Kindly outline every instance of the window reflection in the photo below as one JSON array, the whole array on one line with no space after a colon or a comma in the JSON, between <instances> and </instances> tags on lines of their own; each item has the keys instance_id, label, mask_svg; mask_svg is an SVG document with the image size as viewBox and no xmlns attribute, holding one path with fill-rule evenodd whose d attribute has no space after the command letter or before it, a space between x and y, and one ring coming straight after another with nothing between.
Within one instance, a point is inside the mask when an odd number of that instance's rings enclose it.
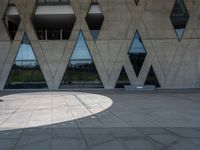
<instances>
[{"instance_id":1,"label":"window reflection","mask_svg":"<svg viewBox=\"0 0 200 150\"><path fill-rule=\"evenodd\" d=\"M71 60L78 61L82 60L81 61L87 60L85 61L91 60L92 62L92 58L89 52L89 50L86 43L82 32L81 31L78 37L78 41L77 39L76 45L73 52L72 57L71 55Z\"/></svg>"},{"instance_id":2,"label":"window reflection","mask_svg":"<svg viewBox=\"0 0 200 150\"><path fill-rule=\"evenodd\" d=\"M38 3L41 4L52 4L50 3L54 4L57 3L55 4L64 3L69 3L69 0L38 0Z\"/></svg>"},{"instance_id":3,"label":"window reflection","mask_svg":"<svg viewBox=\"0 0 200 150\"><path fill-rule=\"evenodd\" d=\"M97 40L99 33L100 30L90 30L90 32L92 36L95 40Z\"/></svg>"},{"instance_id":4,"label":"window reflection","mask_svg":"<svg viewBox=\"0 0 200 150\"><path fill-rule=\"evenodd\" d=\"M120 74L115 88L125 88L126 85L130 85L130 82L127 75L124 67L123 67Z\"/></svg>"},{"instance_id":5,"label":"window reflection","mask_svg":"<svg viewBox=\"0 0 200 150\"><path fill-rule=\"evenodd\" d=\"M28 88L32 89L33 88L47 88L47 86L45 80L41 71L38 63L35 56L31 45L26 34L25 33L21 43L16 57L12 68L8 79L5 88L7 89L11 89Z\"/></svg>"},{"instance_id":6,"label":"window reflection","mask_svg":"<svg viewBox=\"0 0 200 150\"><path fill-rule=\"evenodd\" d=\"M144 61L146 57L146 51L143 43L138 31L137 30L134 36L134 38L132 42L128 53L135 72L137 77L138 77L138 76L143 65Z\"/></svg>"},{"instance_id":7,"label":"window reflection","mask_svg":"<svg viewBox=\"0 0 200 150\"><path fill-rule=\"evenodd\" d=\"M97 71L95 65L91 56L82 32L80 32L77 42L72 55L66 71L63 78L60 88L103 88L103 86L100 79Z\"/></svg>"},{"instance_id":8,"label":"window reflection","mask_svg":"<svg viewBox=\"0 0 200 150\"><path fill-rule=\"evenodd\" d=\"M27 67L34 67L38 65L38 63L37 62L31 46L31 45L26 42L28 41L24 41L27 39L24 38L21 44L17 55L15 60L15 64L16 66Z\"/></svg>"},{"instance_id":9,"label":"window reflection","mask_svg":"<svg viewBox=\"0 0 200 150\"><path fill-rule=\"evenodd\" d=\"M155 87L160 87L160 85L155 73L153 68L152 65L147 76L146 80L145 81L145 85L155 85Z\"/></svg>"}]
</instances>

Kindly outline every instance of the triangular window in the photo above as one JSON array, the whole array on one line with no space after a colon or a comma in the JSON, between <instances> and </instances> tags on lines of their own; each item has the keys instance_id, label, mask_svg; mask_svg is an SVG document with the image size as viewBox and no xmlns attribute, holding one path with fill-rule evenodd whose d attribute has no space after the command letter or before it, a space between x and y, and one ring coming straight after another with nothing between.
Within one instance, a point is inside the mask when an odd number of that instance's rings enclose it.
<instances>
[{"instance_id":1,"label":"triangular window","mask_svg":"<svg viewBox=\"0 0 200 150\"><path fill-rule=\"evenodd\" d=\"M155 85L155 87L160 87L160 85L155 73L153 68L152 65L147 76L146 80L145 81L145 85Z\"/></svg>"},{"instance_id":2,"label":"triangular window","mask_svg":"<svg viewBox=\"0 0 200 150\"><path fill-rule=\"evenodd\" d=\"M10 73L9 77L5 86L6 89L30 89L47 88L47 84L46 83L43 75L38 62L36 58L30 42L26 33L24 35L21 43L16 57Z\"/></svg>"},{"instance_id":3,"label":"triangular window","mask_svg":"<svg viewBox=\"0 0 200 150\"><path fill-rule=\"evenodd\" d=\"M79 35L78 39L75 46L73 53L71 57L65 73L63 78L61 84L60 88L103 88L103 86L101 80L99 76L92 58L90 53L86 42L82 32L80 32Z\"/></svg>"},{"instance_id":4,"label":"triangular window","mask_svg":"<svg viewBox=\"0 0 200 150\"><path fill-rule=\"evenodd\" d=\"M124 67L123 67L120 74L116 84L115 88L123 88L127 85L131 85L128 77Z\"/></svg>"}]
</instances>

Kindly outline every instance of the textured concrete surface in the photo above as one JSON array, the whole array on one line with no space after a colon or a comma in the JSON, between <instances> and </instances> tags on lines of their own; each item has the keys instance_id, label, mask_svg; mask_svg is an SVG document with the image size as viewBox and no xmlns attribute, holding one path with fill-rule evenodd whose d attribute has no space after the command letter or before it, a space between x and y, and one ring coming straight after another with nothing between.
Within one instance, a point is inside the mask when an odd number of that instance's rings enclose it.
<instances>
[{"instance_id":1,"label":"textured concrete surface","mask_svg":"<svg viewBox=\"0 0 200 150\"><path fill-rule=\"evenodd\" d=\"M200 150L200 98L200 90L192 91L167 91L145 92L111 91L100 90L98 91L57 92L25 91L0 91L0 99L3 100L0 104L0 150L34 150L38 149L47 150L148 150Z\"/></svg>"},{"instance_id":2,"label":"textured concrete surface","mask_svg":"<svg viewBox=\"0 0 200 150\"><path fill-rule=\"evenodd\" d=\"M113 89L119 76L121 70L123 65L132 84L143 84L145 80L149 70L152 65L162 88L200 88L200 53L199 55L200 44L199 40L200 36L200 21L199 17L200 13L200 0L184 0L190 16L188 23L181 41L177 39L173 26L170 19L170 16L175 0L140 0L137 7L133 0L97 0L105 18L97 41L93 40L86 22L85 18L91 4L91 0L72 0L71 4L76 16L76 22L69 40L59 41L38 41L35 30L32 24L31 16L35 14L36 0L14 0L20 15L21 22L14 41L10 42L5 26L0 18L0 89L3 89L11 68L24 32L26 31L30 40L49 88L52 89L58 89L62 79L80 31L82 29L95 64L105 89ZM137 29L139 31L147 52L147 56L138 78L136 76L130 61L127 55L132 39ZM0 0L1 4L0 9L0 16L2 19L8 5L8 0Z\"/></svg>"}]
</instances>

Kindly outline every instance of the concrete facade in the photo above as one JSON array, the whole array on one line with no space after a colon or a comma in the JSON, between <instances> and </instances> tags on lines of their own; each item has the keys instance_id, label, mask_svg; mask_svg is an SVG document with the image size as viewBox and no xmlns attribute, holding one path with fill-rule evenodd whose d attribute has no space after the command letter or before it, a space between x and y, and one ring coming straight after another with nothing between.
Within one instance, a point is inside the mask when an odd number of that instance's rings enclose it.
<instances>
[{"instance_id":1,"label":"concrete facade","mask_svg":"<svg viewBox=\"0 0 200 150\"><path fill-rule=\"evenodd\" d=\"M5 26L2 20L0 22L0 89L4 88L7 79L24 33L26 32L30 40L36 56L47 83L49 89L58 89L69 61L72 52L81 29L82 30L86 40L98 72L105 89L112 89L114 88L122 68L124 66L131 84L143 84L151 66L153 67L162 89L169 88L169 89L178 88L200 88L200 14L200 0L185 0L185 4L188 10L190 17L183 36L179 42L170 19L170 15L174 5L175 0L140 0L137 7L134 0L98 0L104 16L104 21L98 39L94 42L85 19L92 0L71 0L71 4L76 16L76 21L71 35L69 40L55 41L46 41L38 40L32 22L32 17L37 6L35 0L15 0L16 7L20 15L21 21L16 35L14 41L10 40ZM138 78L136 76L133 68L127 54L136 30L138 30L140 34L147 52L147 56L144 63ZM0 17L3 18L8 4L8 0L0 0Z\"/></svg>"}]
</instances>

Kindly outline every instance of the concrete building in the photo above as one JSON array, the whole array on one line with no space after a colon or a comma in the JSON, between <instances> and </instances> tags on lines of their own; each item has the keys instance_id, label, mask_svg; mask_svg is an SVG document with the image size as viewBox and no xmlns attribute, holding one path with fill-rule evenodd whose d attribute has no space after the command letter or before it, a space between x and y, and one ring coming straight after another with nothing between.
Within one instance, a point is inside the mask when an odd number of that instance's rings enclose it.
<instances>
[{"instance_id":1,"label":"concrete building","mask_svg":"<svg viewBox=\"0 0 200 150\"><path fill-rule=\"evenodd\" d=\"M165 89L184 88L200 88L200 0L93 0L23 0L0 0L0 89L27 88L47 88L51 89L68 88L100 88L111 89L122 87L126 84L137 85L156 85L157 88Z\"/></svg>"}]
</instances>

